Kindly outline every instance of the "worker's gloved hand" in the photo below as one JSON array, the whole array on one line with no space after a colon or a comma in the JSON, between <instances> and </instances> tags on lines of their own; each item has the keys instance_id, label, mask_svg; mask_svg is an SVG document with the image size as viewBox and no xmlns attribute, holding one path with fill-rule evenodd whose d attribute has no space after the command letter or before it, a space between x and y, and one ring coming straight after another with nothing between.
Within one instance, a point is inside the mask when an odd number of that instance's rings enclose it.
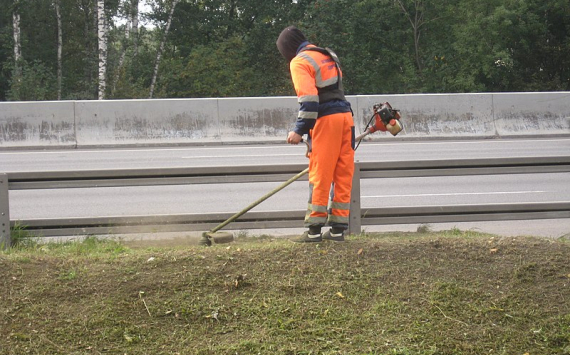
<instances>
[{"instance_id":1,"label":"worker's gloved hand","mask_svg":"<svg viewBox=\"0 0 570 355\"><path fill-rule=\"evenodd\" d=\"M297 145L295 144L299 144L302 140L302 136L293 131L290 131L287 138L287 143Z\"/></svg>"}]
</instances>

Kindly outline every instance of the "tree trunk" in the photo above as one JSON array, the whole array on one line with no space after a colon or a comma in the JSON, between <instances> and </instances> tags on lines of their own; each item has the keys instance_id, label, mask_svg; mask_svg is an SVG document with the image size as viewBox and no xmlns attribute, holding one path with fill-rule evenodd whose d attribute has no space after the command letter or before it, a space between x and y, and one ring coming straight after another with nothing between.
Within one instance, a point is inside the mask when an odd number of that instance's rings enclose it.
<instances>
[{"instance_id":1,"label":"tree trunk","mask_svg":"<svg viewBox=\"0 0 570 355\"><path fill-rule=\"evenodd\" d=\"M226 39L230 37L232 33L233 29L233 25L234 18L236 14L237 9L237 5L235 0L231 0L233 1L230 1L230 7L228 13L228 25L226 31L226 35L225 37Z\"/></svg>"},{"instance_id":2,"label":"tree trunk","mask_svg":"<svg viewBox=\"0 0 570 355\"><path fill-rule=\"evenodd\" d=\"M94 80L94 60L96 50L96 46L93 42L95 37L94 30L97 24L97 19L96 8L91 1L82 0L78 3L80 11L83 17L82 49L81 54L82 58L84 58L82 67L83 75L82 82L84 86L83 89L89 93L89 98L93 98L97 97L97 86L93 85Z\"/></svg>"},{"instance_id":3,"label":"tree trunk","mask_svg":"<svg viewBox=\"0 0 570 355\"><path fill-rule=\"evenodd\" d=\"M98 40L99 62L99 72L98 99L101 100L105 99L106 81L107 52L107 29L104 0L98 0L97 3L98 29Z\"/></svg>"},{"instance_id":4,"label":"tree trunk","mask_svg":"<svg viewBox=\"0 0 570 355\"><path fill-rule=\"evenodd\" d=\"M413 17L405 7L401 0L397 0L397 2L403 12L411 24L413 30L414 42L414 48L416 64L419 72L423 71L423 66L421 61L420 50L420 43L421 27L425 24L424 17L424 13L422 10L424 6L422 0L415 0L414 3L415 9Z\"/></svg>"},{"instance_id":5,"label":"tree trunk","mask_svg":"<svg viewBox=\"0 0 570 355\"><path fill-rule=\"evenodd\" d=\"M118 82L119 81L126 57L127 51L129 51L131 46L134 48L133 51L135 57L137 51L138 15L139 0L125 0L123 4L125 8L124 12L126 19L124 35L124 39L122 42L122 50L115 73L113 82L112 93L114 93Z\"/></svg>"},{"instance_id":6,"label":"tree trunk","mask_svg":"<svg viewBox=\"0 0 570 355\"><path fill-rule=\"evenodd\" d=\"M139 9L138 11L139 4L139 0L131 0L131 20L130 18L131 26L131 36L133 44L134 52L135 57L138 53L138 38L139 16Z\"/></svg>"},{"instance_id":7,"label":"tree trunk","mask_svg":"<svg viewBox=\"0 0 570 355\"><path fill-rule=\"evenodd\" d=\"M62 24L60 8L60 0L55 0L55 4L54 2L56 12L58 37L57 44L57 100L61 100L62 88L62 51L63 43L62 28Z\"/></svg>"},{"instance_id":8,"label":"tree trunk","mask_svg":"<svg viewBox=\"0 0 570 355\"><path fill-rule=\"evenodd\" d=\"M13 27L14 49L14 74L18 82L21 78L22 70L20 66L22 58L21 47L21 40L20 19L20 15L16 9L15 9L13 13Z\"/></svg>"},{"instance_id":9,"label":"tree trunk","mask_svg":"<svg viewBox=\"0 0 570 355\"><path fill-rule=\"evenodd\" d=\"M162 40L160 44L156 59L155 64L153 75L150 88L149 98L153 97L159 67L162 53L164 49L165 44L169 30L172 21L174 10L176 6L180 0L173 0L165 30L163 36Z\"/></svg>"},{"instance_id":10,"label":"tree trunk","mask_svg":"<svg viewBox=\"0 0 570 355\"><path fill-rule=\"evenodd\" d=\"M114 80L113 81L112 94L115 92L116 86L120 78L120 74L123 66L128 48L128 44L130 39L130 33L132 29L131 26L131 19L130 15L127 15L127 21L125 25L125 31L124 35L125 37L122 43L122 51L115 72Z\"/></svg>"}]
</instances>

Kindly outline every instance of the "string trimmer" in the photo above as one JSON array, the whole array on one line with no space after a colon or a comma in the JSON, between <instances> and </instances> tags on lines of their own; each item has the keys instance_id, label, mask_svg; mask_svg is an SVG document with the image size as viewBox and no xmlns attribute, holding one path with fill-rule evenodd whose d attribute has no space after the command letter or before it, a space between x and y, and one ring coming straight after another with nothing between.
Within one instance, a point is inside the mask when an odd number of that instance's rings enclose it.
<instances>
[{"instance_id":1,"label":"string trimmer","mask_svg":"<svg viewBox=\"0 0 570 355\"><path fill-rule=\"evenodd\" d=\"M269 198L309 172L309 167L302 171L249 205L209 231L202 234L202 238L199 243L200 245L211 246L213 242L219 244L232 242L234 238L233 234L228 232L218 232L223 228L250 210ZM364 132L355 139L358 143L355 148L357 149L362 139L369 134L378 131L388 131L395 136L402 130L402 125L399 120L400 118L399 110L394 110L388 102L374 105L374 113L366 126ZM309 157L310 151L310 147L309 143L305 141L307 147L306 156ZM375 119L374 125L371 122Z\"/></svg>"},{"instance_id":2,"label":"string trimmer","mask_svg":"<svg viewBox=\"0 0 570 355\"><path fill-rule=\"evenodd\" d=\"M200 244L203 245L209 246L213 243L228 243L234 240L233 234L228 232L217 232L221 229L241 216L273 195L300 178L308 172L310 168L307 168L291 178L276 188L260 198L251 204L208 232L203 232Z\"/></svg>"}]
</instances>

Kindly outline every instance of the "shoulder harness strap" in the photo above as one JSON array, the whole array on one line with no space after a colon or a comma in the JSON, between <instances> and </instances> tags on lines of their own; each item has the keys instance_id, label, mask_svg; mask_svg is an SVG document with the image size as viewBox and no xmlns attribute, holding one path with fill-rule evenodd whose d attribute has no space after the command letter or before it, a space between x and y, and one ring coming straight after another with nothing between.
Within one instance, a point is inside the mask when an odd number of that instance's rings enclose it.
<instances>
[{"instance_id":1,"label":"shoulder harness strap","mask_svg":"<svg viewBox=\"0 0 570 355\"><path fill-rule=\"evenodd\" d=\"M300 51L315 51L328 56L332 58L335 63L335 65L337 72L338 80L336 86L337 90L340 86L342 78L340 74L340 62L338 56L331 49L327 47L323 48L319 47L307 47L303 49Z\"/></svg>"}]
</instances>

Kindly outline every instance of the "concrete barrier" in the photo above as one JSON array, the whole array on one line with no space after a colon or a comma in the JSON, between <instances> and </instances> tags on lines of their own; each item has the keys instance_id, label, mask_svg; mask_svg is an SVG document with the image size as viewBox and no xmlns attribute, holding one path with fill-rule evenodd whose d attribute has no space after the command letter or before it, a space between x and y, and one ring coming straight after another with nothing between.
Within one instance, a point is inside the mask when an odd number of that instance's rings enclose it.
<instances>
[{"instance_id":1,"label":"concrete barrier","mask_svg":"<svg viewBox=\"0 0 570 355\"><path fill-rule=\"evenodd\" d=\"M493 94L441 94L417 95L386 95L358 97L358 103L360 122L360 126L364 127L367 122L362 121L362 118L370 118L372 114L372 107L376 103L389 101L393 108L401 109L402 121L405 129L397 137L419 138L424 137L488 137L496 135L493 116ZM377 135L386 134L390 133L378 133Z\"/></svg>"},{"instance_id":2,"label":"concrete barrier","mask_svg":"<svg viewBox=\"0 0 570 355\"><path fill-rule=\"evenodd\" d=\"M75 101L75 107L77 127L77 146L117 145L129 145L138 144L142 145L161 144L178 144L195 141L206 142L220 140L218 112L218 99L166 99L162 100L120 100L98 101Z\"/></svg>"},{"instance_id":3,"label":"concrete barrier","mask_svg":"<svg viewBox=\"0 0 570 355\"><path fill-rule=\"evenodd\" d=\"M283 142L288 131L293 127L298 107L296 97L265 97L257 98L166 99L140 100L70 101L48 102L0 102L0 149L31 147L49 148L60 147L213 144L264 142ZM372 114L373 104L389 101L392 106L401 110L405 129L397 136L404 139L445 138L471 138L570 135L570 92L542 92L534 93L431 94L347 96L353 107L357 132L361 133ZM383 133L375 133L375 138L381 138Z\"/></svg>"},{"instance_id":4,"label":"concrete barrier","mask_svg":"<svg viewBox=\"0 0 570 355\"><path fill-rule=\"evenodd\" d=\"M497 94L493 95L494 102L493 105L496 129L499 136L517 136L530 135L553 134L559 133L570 134L570 92L554 92L552 93L523 93L515 94L511 93Z\"/></svg>"},{"instance_id":5,"label":"concrete barrier","mask_svg":"<svg viewBox=\"0 0 570 355\"><path fill-rule=\"evenodd\" d=\"M72 147L76 146L74 101L63 101L59 102L0 102L0 148L7 147L44 146L46 147L67 146Z\"/></svg>"}]
</instances>

